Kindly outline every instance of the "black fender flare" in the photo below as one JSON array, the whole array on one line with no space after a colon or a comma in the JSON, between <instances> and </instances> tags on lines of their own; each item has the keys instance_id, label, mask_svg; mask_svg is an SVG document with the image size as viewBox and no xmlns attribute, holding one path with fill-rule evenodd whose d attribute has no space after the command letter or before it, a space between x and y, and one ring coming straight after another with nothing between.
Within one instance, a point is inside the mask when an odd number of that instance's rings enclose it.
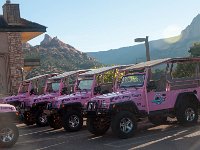
<instances>
[{"instance_id":1,"label":"black fender flare","mask_svg":"<svg viewBox=\"0 0 200 150\"><path fill-rule=\"evenodd\" d=\"M7 104L14 105L14 106L22 104L21 103L21 101L19 100L15 100L17 101L13 101L7 102Z\"/></svg>"},{"instance_id":2,"label":"black fender flare","mask_svg":"<svg viewBox=\"0 0 200 150\"><path fill-rule=\"evenodd\" d=\"M127 111L131 112L135 114L139 114L139 110L135 103L132 101L127 101L123 102L115 103L109 106L111 107L108 109L110 109L112 114L115 114L120 111Z\"/></svg>"},{"instance_id":3,"label":"black fender flare","mask_svg":"<svg viewBox=\"0 0 200 150\"><path fill-rule=\"evenodd\" d=\"M65 111L75 110L82 111L83 105L82 106L81 102L76 102L74 103L70 103L64 104L64 106L62 110Z\"/></svg>"},{"instance_id":4,"label":"black fender flare","mask_svg":"<svg viewBox=\"0 0 200 150\"><path fill-rule=\"evenodd\" d=\"M35 105L31 107L32 112L33 111L37 111L36 112L40 110L41 111L43 111L43 107L47 107L46 106L48 102L49 101L45 101L41 102L35 103Z\"/></svg>"},{"instance_id":5,"label":"black fender flare","mask_svg":"<svg viewBox=\"0 0 200 150\"><path fill-rule=\"evenodd\" d=\"M200 105L200 103L196 95L196 91L192 92L187 92L181 93L177 96L176 101L174 107L176 110L183 102L188 101L185 97L191 97L192 98L191 101L193 103L196 105Z\"/></svg>"}]
</instances>

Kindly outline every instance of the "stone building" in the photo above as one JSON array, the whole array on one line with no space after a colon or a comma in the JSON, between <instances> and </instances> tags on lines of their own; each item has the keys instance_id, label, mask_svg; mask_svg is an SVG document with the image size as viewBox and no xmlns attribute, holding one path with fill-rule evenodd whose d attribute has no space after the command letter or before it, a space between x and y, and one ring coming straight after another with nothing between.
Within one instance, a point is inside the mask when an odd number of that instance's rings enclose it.
<instances>
[{"instance_id":1,"label":"stone building","mask_svg":"<svg viewBox=\"0 0 200 150\"><path fill-rule=\"evenodd\" d=\"M3 6L3 15L0 15L0 95L5 95L12 94L16 93L18 87L20 82L21 82L23 77L22 73L22 69L24 66L24 61L22 48L22 44L36 37L45 32L46 32L46 27L41 25L24 19L20 17L20 13L19 4L13 4L8 0L7 0L5 4Z\"/></svg>"}]
</instances>

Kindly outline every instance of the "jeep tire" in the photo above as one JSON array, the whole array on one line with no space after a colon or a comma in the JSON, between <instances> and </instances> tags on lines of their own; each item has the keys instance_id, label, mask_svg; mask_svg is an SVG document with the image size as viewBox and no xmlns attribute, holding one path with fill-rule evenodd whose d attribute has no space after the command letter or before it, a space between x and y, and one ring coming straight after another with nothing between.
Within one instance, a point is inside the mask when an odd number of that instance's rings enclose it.
<instances>
[{"instance_id":1,"label":"jeep tire","mask_svg":"<svg viewBox=\"0 0 200 150\"><path fill-rule=\"evenodd\" d=\"M193 103L189 101L184 101L176 110L176 116L179 123L183 125L192 125L196 123L197 123L198 117L198 106Z\"/></svg>"},{"instance_id":2,"label":"jeep tire","mask_svg":"<svg viewBox=\"0 0 200 150\"><path fill-rule=\"evenodd\" d=\"M17 126L11 123L2 123L4 124L0 124L0 147L4 147L7 148L13 146L16 142L19 136L18 128L16 127Z\"/></svg>"},{"instance_id":3,"label":"jeep tire","mask_svg":"<svg viewBox=\"0 0 200 150\"><path fill-rule=\"evenodd\" d=\"M130 137L133 136L137 128L137 122L135 117L134 114L128 111L120 111L122 112L118 112L115 116L113 116L111 123L111 128L113 133L120 138L125 139Z\"/></svg>"},{"instance_id":4,"label":"jeep tire","mask_svg":"<svg viewBox=\"0 0 200 150\"><path fill-rule=\"evenodd\" d=\"M70 111L65 112L67 113L63 113L63 126L66 131L68 131L73 132L78 131L82 128L83 124L83 118L81 114L81 112L72 110Z\"/></svg>"},{"instance_id":5,"label":"jeep tire","mask_svg":"<svg viewBox=\"0 0 200 150\"><path fill-rule=\"evenodd\" d=\"M36 114L36 125L39 127L43 127L48 126L47 114L43 113L43 111L38 111Z\"/></svg>"},{"instance_id":6,"label":"jeep tire","mask_svg":"<svg viewBox=\"0 0 200 150\"><path fill-rule=\"evenodd\" d=\"M108 118L87 118L87 127L88 131L95 135L99 136L105 134L108 130L110 127L110 119Z\"/></svg>"}]
</instances>

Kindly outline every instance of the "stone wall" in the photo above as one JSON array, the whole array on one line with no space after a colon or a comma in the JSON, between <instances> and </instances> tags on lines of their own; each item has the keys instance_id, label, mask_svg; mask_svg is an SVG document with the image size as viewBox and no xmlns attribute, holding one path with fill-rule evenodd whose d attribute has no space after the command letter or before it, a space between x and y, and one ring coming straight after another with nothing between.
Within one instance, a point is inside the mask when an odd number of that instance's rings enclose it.
<instances>
[{"instance_id":1,"label":"stone wall","mask_svg":"<svg viewBox=\"0 0 200 150\"><path fill-rule=\"evenodd\" d=\"M8 32L8 45L9 63L9 92L10 94L14 94L17 93L18 87L20 83L22 80L22 74L21 69L24 65L24 60L22 48L21 35L20 33L12 32Z\"/></svg>"},{"instance_id":2,"label":"stone wall","mask_svg":"<svg viewBox=\"0 0 200 150\"><path fill-rule=\"evenodd\" d=\"M5 32L0 32L0 40L1 38L0 43L0 98L2 94L3 95L8 94L8 69L9 71L8 62L8 42L7 33Z\"/></svg>"}]
</instances>

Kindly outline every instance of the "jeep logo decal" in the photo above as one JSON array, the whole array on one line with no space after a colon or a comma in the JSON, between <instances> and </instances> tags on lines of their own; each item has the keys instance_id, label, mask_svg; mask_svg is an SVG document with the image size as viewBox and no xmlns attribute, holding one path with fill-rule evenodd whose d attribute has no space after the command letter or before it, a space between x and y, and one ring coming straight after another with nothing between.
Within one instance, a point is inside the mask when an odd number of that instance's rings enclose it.
<instances>
[{"instance_id":1,"label":"jeep logo decal","mask_svg":"<svg viewBox=\"0 0 200 150\"><path fill-rule=\"evenodd\" d=\"M158 104L159 105L163 103L165 101L166 97L165 97L160 94L156 94L154 98L154 100L152 100L152 103Z\"/></svg>"}]
</instances>

